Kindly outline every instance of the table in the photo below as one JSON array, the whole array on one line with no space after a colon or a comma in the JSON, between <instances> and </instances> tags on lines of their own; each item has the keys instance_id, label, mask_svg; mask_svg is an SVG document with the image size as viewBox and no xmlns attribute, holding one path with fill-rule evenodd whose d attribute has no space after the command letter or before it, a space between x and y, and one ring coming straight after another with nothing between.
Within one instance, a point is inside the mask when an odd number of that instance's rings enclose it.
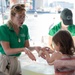
<instances>
[{"instance_id":1,"label":"table","mask_svg":"<svg viewBox=\"0 0 75 75\"><path fill-rule=\"evenodd\" d=\"M45 64L35 63L28 65L23 67L22 72L23 75L54 75L54 66L50 66Z\"/></svg>"},{"instance_id":2,"label":"table","mask_svg":"<svg viewBox=\"0 0 75 75\"><path fill-rule=\"evenodd\" d=\"M19 59L21 63L22 71L22 75L54 75L54 65L50 65L52 66L48 65L48 63L46 62L47 61L42 58L40 56L39 58L37 52L35 50L33 53L35 56L37 60L35 61L30 60L28 56L24 54L19 58Z\"/></svg>"}]
</instances>

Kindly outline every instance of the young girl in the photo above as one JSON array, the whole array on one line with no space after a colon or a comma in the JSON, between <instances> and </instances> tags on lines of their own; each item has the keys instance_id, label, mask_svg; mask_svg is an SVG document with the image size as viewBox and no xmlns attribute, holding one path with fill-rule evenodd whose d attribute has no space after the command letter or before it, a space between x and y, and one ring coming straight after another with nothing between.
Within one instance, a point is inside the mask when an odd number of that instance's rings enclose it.
<instances>
[{"instance_id":1,"label":"young girl","mask_svg":"<svg viewBox=\"0 0 75 75\"><path fill-rule=\"evenodd\" d=\"M74 53L75 52L74 43L72 37L68 31L66 30L61 30L59 31L53 36L52 40L53 44L53 49L54 47L55 52L53 52L51 56L49 55L48 51L44 50L46 49L44 47L43 50L46 56L46 61L47 59L48 64L52 64L50 63L54 64L55 72L55 75L75 75L74 70L75 72L75 64L71 66L72 65L67 66L63 66L59 68L55 66L56 63L57 65L56 61L60 60L64 61L68 61L68 64L70 60L74 62L75 62L75 58ZM61 64L62 64L62 63L61 62Z\"/></svg>"}]
</instances>

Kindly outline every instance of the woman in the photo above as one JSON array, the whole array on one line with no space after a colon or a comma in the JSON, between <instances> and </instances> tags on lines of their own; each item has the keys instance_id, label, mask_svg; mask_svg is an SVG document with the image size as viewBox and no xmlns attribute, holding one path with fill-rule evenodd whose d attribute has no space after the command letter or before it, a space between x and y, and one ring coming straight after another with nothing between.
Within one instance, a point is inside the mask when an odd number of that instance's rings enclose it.
<instances>
[{"instance_id":1,"label":"woman","mask_svg":"<svg viewBox=\"0 0 75 75\"><path fill-rule=\"evenodd\" d=\"M11 8L10 13L10 20L7 22L8 23L1 26L0 27L0 44L1 42L0 47L0 54L1 52L0 59L0 71L7 75L21 75L20 61L19 63L18 58L21 54L21 52L26 52L24 53L28 55L30 59L35 60L36 60L35 56L32 54L30 50L34 50L36 48L37 50L37 52L40 48L41 47L30 47L29 42L29 36L28 27L22 23L25 21L25 15L26 17L25 10L25 6L22 4L16 4L15 6L14 4Z\"/></svg>"}]
</instances>

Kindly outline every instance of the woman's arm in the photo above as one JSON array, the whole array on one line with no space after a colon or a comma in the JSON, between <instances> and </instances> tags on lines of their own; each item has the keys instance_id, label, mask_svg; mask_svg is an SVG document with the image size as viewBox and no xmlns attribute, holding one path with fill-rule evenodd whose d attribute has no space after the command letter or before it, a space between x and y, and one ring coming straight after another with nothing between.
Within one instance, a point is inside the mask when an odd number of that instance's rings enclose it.
<instances>
[{"instance_id":1,"label":"woman's arm","mask_svg":"<svg viewBox=\"0 0 75 75\"><path fill-rule=\"evenodd\" d=\"M41 48L40 46L33 46L31 47L29 43L29 40L26 40L25 43L25 47L26 47L32 51L35 50L38 52L42 49Z\"/></svg>"},{"instance_id":2,"label":"woman's arm","mask_svg":"<svg viewBox=\"0 0 75 75\"><path fill-rule=\"evenodd\" d=\"M9 42L6 42L2 41L1 44L7 56L8 55L16 54L21 52L25 52L25 54L27 54L30 59L35 60L36 60L35 56L33 55L29 49L25 47L23 48L10 48L10 46Z\"/></svg>"},{"instance_id":3,"label":"woman's arm","mask_svg":"<svg viewBox=\"0 0 75 75\"><path fill-rule=\"evenodd\" d=\"M57 51L53 52L50 56L50 53L44 48L42 48L42 50L45 56L45 58L48 63L49 64L53 64L54 61L62 58L62 53L58 52L59 51L55 52Z\"/></svg>"},{"instance_id":4,"label":"woman's arm","mask_svg":"<svg viewBox=\"0 0 75 75\"><path fill-rule=\"evenodd\" d=\"M24 48L10 48L10 46L9 42L1 41L1 44L6 54L6 55L10 55L19 53L24 51L26 49Z\"/></svg>"}]
</instances>

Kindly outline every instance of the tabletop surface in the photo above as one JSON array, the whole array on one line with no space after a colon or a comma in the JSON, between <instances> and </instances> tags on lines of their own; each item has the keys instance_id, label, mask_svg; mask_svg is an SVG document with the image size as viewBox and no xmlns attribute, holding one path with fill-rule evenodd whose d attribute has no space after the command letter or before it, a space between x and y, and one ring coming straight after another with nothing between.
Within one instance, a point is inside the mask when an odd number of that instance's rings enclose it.
<instances>
[{"instance_id":1,"label":"tabletop surface","mask_svg":"<svg viewBox=\"0 0 75 75\"><path fill-rule=\"evenodd\" d=\"M40 56L39 58L36 52L33 52L33 53L35 56L37 60L35 61L30 60L28 56L24 54L18 59L21 61L22 73L24 75L54 75L54 65L48 65L48 63L46 62L47 61L42 58Z\"/></svg>"},{"instance_id":2,"label":"tabletop surface","mask_svg":"<svg viewBox=\"0 0 75 75\"><path fill-rule=\"evenodd\" d=\"M37 63L33 63L29 65L23 67L23 71L27 70L30 71L34 72L35 73L43 74L47 75L50 74L48 75L53 74L54 74L54 66L52 66L54 65L50 66L46 64L39 63L35 62Z\"/></svg>"}]
</instances>

